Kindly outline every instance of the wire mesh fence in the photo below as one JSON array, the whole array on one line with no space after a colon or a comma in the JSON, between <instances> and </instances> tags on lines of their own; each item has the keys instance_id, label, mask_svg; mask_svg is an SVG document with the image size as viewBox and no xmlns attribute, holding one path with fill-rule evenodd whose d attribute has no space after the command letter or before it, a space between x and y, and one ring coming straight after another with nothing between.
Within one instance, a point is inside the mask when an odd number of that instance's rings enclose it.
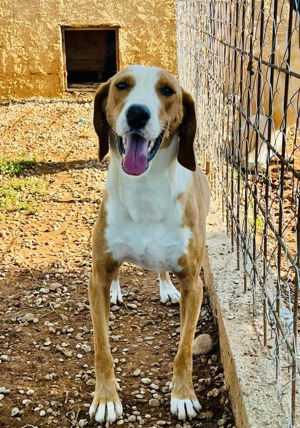
<instances>
[{"instance_id":1,"label":"wire mesh fence","mask_svg":"<svg viewBox=\"0 0 300 428\"><path fill-rule=\"evenodd\" d=\"M299 114L300 104L300 38L299 25L300 19L299 0L177 0L178 63L179 77L182 85L192 93L196 102L198 121L197 139L200 162L209 174L213 193L222 203L227 222L227 227L236 251L238 268L244 271L244 292L253 292L253 320L262 325L264 343L274 364L275 391L279 400L287 394L290 408L288 426L296 426L296 403L299 398L299 346L297 338L299 326L299 286L300 224L299 220L300 138Z\"/></svg>"}]
</instances>

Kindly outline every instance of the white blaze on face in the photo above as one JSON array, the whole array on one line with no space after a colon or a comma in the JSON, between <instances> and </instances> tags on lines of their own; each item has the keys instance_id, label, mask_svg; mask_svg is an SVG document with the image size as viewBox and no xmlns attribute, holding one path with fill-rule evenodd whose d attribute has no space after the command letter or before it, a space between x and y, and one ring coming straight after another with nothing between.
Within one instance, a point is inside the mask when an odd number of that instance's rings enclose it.
<instances>
[{"instance_id":1,"label":"white blaze on face","mask_svg":"<svg viewBox=\"0 0 300 428\"><path fill-rule=\"evenodd\" d=\"M160 101L155 88L159 78L160 69L155 67L151 68L140 66L133 66L128 68L128 71L134 79L135 83L134 87L131 89L127 97L123 108L116 122L116 131L119 136L123 136L131 130L126 119L126 112L131 105L135 104L147 106L150 112L151 116L148 123L146 125L141 131L145 139L149 141L155 140L161 132L161 127L159 121Z\"/></svg>"}]
</instances>

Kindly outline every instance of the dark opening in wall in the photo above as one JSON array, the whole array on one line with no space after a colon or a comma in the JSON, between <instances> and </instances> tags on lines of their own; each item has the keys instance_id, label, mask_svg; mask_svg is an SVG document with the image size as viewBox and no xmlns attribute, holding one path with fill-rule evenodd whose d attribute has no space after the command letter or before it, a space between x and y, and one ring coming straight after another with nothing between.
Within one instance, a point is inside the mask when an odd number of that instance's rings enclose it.
<instances>
[{"instance_id":1,"label":"dark opening in wall","mask_svg":"<svg viewBox=\"0 0 300 428\"><path fill-rule=\"evenodd\" d=\"M63 28L63 38L66 74L66 82L67 90L95 90L101 82L105 81L112 76L118 71L118 64L117 29L103 29L87 28L83 29Z\"/></svg>"}]
</instances>

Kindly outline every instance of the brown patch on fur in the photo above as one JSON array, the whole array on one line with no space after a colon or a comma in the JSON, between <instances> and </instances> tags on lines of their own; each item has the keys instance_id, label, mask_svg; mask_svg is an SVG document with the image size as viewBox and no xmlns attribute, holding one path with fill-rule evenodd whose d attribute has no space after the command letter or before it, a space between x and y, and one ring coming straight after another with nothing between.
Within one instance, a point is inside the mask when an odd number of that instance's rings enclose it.
<instances>
[{"instance_id":1,"label":"brown patch on fur","mask_svg":"<svg viewBox=\"0 0 300 428\"><path fill-rule=\"evenodd\" d=\"M107 119L109 124L112 129L115 129L116 123L117 120L125 103L125 100L131 90L135 85L135 81L133 76L128 73L129 72L125 70L119 73L111 79L111 83L110 87L109 96L107 102ZM124 83L128 86L124 89L119 89L116 85L121 84L119 83Z\"/></svg>"},{"instance_id":2,"label":"brown patch on fur","mask_svg":"<svg viewBox=\"0 0 300 428\"><path fill-rule=\"evenodd\" d=\"M134 78L125 71L119 73L100 86L95 96L94 103L94 126L99 139L99 159L101 162L107 154L109 149L109 137L111 129L115 129L115 123L124 105L124 100L135 84ZM122 81L129 86L125 89L119 89L115 86ZM111 144L111 148L114 149L114 144Z\"/></svg>"},{"instance_id":3,"label":"brown patch on fur","mask_svg":"<svg viewBox=\"0 0 300 428\"><path fill-rule=\"evenodd\" d=\"M173 136L178 129L183 117L182 93L182 89L173 76L164 71L161 71L160 76L156 84L155 88L158 96L160 100L161 104L159 115L160 122L163 126L165 134L164 140L162 143L161 148L168 147L171 141ZM169 96L164 96L160 91L165 87L169 87L175 92Z\"/></svg>"},{"instance_id":4,"label":"brown patch on fur","mask_svg":"<svg viewBox=\"0 0 300 428\"><path fill-rule=\"evenodd\" d=\"M172 137L177 130L179 130L179 143L178 160L181 165L188 169L193 171L196 169L196 165L194 151L194 141L196 130L196 119L194 103L192 97L180 87L175 78L165 71L161 71L161 75L156 85L156 90L161 102L161 107L159 115L165 132L165 137L160 148L168 147L171 143ZM161 90L165 87L169 87L175 92L169 96L166 96L161 93Z\"/></svg>"}]
</instances>

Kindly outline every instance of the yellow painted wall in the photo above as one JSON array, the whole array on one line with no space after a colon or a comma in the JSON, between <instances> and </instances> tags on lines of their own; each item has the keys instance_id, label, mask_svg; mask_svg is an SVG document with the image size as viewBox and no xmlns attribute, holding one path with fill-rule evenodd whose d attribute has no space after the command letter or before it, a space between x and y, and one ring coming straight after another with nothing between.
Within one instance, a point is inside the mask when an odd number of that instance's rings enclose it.
<instances>
[{"instance_id":1,"label":"yellow painted wall","mask_svg":"<svg viewBox=\"0 0 300 428\"><path fill-rule=\"evenodd\" d=\"M54 97L61 96L65 89L64 63L62 49L62 43L61 26L83 27L102 26L119 26L119 40L120 68L133 64L155 65L165 68L172 73L176 73L176 41L175 18L175 0L144 0L140 2L135 0L0 0L0 96L21 98L41 96L46 97Z\"/></svg>"}]
</instances>

